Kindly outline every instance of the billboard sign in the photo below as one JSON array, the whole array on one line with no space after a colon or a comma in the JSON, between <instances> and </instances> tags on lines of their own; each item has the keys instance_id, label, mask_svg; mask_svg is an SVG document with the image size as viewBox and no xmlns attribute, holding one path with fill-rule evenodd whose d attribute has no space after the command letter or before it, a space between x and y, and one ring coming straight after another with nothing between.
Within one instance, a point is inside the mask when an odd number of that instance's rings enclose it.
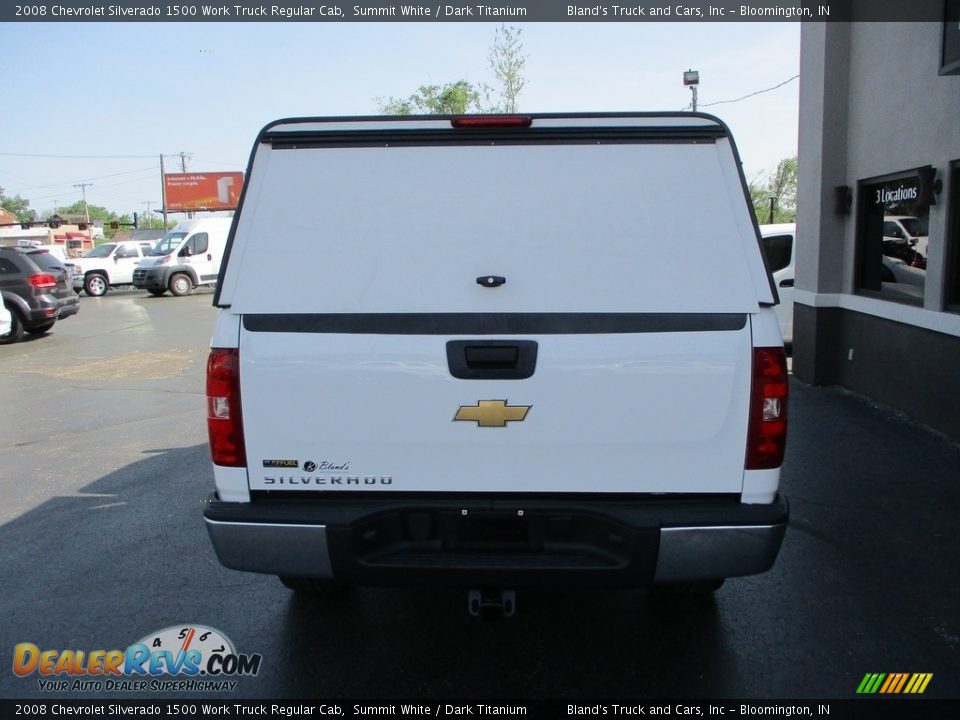
<instances>
[{"instance_id":1,"label":"billboard sign","mask_svg":"<svg viewBox=\"0 0 960 720\"><path fill-rule=\"evenodd\" d=\"M164 175L165 205L167 212L208 210L233 210L237 207L243 180L243 173L239 172L215 173L168 173Z\"/></svg>"}]
</instances>

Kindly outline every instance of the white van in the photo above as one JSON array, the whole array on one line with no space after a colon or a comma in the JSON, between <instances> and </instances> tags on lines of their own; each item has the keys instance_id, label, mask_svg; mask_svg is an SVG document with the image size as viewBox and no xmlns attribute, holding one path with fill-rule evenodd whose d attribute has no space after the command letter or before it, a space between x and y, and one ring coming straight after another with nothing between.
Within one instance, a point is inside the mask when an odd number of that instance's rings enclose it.
<instances>
[{"instance_id":1,"label":"white van","mask_svg":"<svg viewBox=\"0 0 960 720\"><path fill-rule=\"evenodd\" d=\"M471 614L496 606L509 615L511 587L534 584L626 586L676 585L710 592L728 577L764 572L777 557L789 513L778 484L786 436L787 370L771 286L736 149L727 127L713 116L693 113L297 119L265 127L256 143L214 304L219 308L207 370L208 421L216 494L204 508L205 523L220 561L229 568L275 574L296 591L322 590L328 581L356 585L443 584L467 587Z\"/></svg>"},{"instance_id":2,"label":"white van","mask_svg":"<svg viewBox=\"0 0 960 720\"><path fill-rule=\"evenodd\" d=\"M196 286L216 284L232 219L228 217L216 217L181 222L156 243L149 255L141 261L133 276L134 287L148 290L153 295L163 295L168 289L174 296L188 295Z\"/></svg>"}]
</instances>

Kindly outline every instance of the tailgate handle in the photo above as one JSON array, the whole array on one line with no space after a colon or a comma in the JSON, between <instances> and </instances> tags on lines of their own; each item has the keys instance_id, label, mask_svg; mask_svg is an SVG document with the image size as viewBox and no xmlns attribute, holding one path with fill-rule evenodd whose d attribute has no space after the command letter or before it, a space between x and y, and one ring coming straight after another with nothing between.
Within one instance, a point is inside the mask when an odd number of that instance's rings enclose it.
<instances>
[{"instance_id":1,"label":"tailgate handle","mask_svg":"<svg viewBox=\"0 0 960 720\"><path fill-rule=\"evenodd\" d=\"M465 360L468 367L473 368L515 368L519 358L519 348L515 346L473 346L467 345L465 349Z\"/></svg>"},{"instance_id":2,"label":"tailgate handle","mask_svg":"<svg viewBox=\"0 0 960 720\"><path fill-rule=\"evenodd\" d=\"M449 371L453 377L461 379L523 379L531 377L535 371L537 355L537 343L533 341L497 341L457 340L448 342L446 346Z\"/></svg>"}]
</instances>

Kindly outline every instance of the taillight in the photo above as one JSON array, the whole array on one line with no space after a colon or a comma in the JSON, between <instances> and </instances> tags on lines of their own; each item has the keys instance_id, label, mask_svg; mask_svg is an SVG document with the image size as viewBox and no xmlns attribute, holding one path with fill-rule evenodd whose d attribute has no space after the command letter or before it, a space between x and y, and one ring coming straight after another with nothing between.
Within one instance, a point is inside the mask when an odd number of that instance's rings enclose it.
<instances>
[{"instance_id":1,"label":"taillight","mask_svg":"<svg viewBox=\"0 0 960 720\"><path fill-rule=\"evenodd\" d=\"M30 285L39 290L55 288L57 283L54 274L33 274L27 278Z\"/></svg>"},{"instance_id":2,"label":"taillight","mask_svg":"<svg viewBox=\"0 0 960 720\"><path fill-rule=\"evenodd\" d=\"M514 127L529 127L532 123L532 117L519 115L482 115L478 116L462 116L451 118L451 126L459 129L466 128Z\"/></svg>"},{"instance_id":3,"label":"taillight","mask_svg":"<svg viewBox=\"0 0 960 720\"><path fill-rule=\"evenodd\" d=\"M208 357L206 390L208 410L208 432L212 459L214 464L231 467L246 467L246 461L241 412L239 373L239 349L212 348Z\"/></svg>"},{"instance_id":4,"label":"taillight","mask_svg":"<svg viewBox=\"0 0 960 720\"><path fill-rule=\"evenodd\" d=\"M754 348L751 400L746 457L746 469L768 469L780 467L783 460L786 440L788 387L786 357L783 347Z\"/></svg>"}]
</instances>

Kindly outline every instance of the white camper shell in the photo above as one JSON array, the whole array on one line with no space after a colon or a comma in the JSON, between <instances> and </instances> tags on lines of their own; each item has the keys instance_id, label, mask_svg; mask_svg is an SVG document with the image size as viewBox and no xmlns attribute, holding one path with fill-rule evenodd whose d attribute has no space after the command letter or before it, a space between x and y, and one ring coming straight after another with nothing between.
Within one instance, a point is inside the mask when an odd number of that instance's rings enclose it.
<instances>
[{"instance_id":1,"label":"white camper shell","mask_svg":"<svg viewBox=\"0 0 960 720\"><path fill-rule=\"evenodd\" d=\"M187 295L196 287L203 285L214 285L217 281L232 220L228 217L214 217L202 219L182 221L154 245L148 257L142 260L133 275L133 283L135 287L148 290L151 294L162 295L168 290L175 296Z\"/></svg>"},{"instance_id":2,"label":"white camper shell","mask_svg":"<svg viewBox=\"0 0 960 720\"><path fill-rule=\"evenodd\" d=\"M734 145L726 127L711 115L677 114L492 116L283 120L266 127L256 142L214 304L220 308L208 370L209 424L217 493L203 514L219 560L229 568L278 574L293 588L315 588L319 579L354 584L436 583L499 587L554 582L638 586L691 581L713 589L726 577L764 572L777 556L789 512L778 487L786 424L786 369L771 283Z\"/></svg>"}]
</instances>

